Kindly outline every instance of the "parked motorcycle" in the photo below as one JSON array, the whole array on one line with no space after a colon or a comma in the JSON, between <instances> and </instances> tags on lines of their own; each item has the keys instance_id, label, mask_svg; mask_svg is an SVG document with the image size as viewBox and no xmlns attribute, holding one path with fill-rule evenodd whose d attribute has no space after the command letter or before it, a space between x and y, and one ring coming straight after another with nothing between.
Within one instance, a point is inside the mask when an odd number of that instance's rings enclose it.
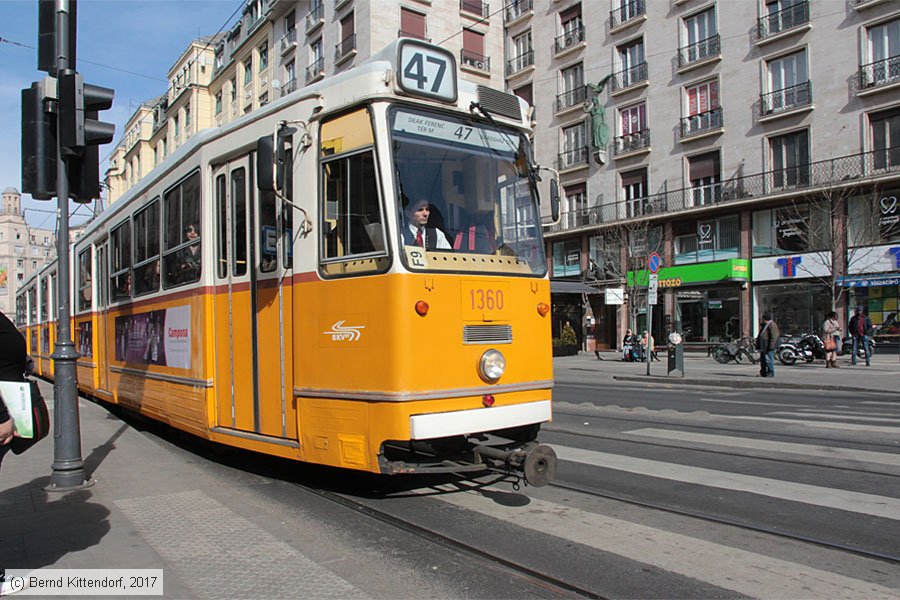
<instances>
[{"instance_id":1,"label":"parked motorcycle","mask_svg":"<svg viewBox=\"0 0 900 600\"><path fill-rule=\"evenodd\" d=\"M852 354L852 337L848 336L843 338L840 350L837 354L841 356ZM875 352L876 344L875 340L871 337L868 338L869 354L870 357L874 356ZM865 360L865 349L861 346L857 348L857 357Z\"/></svg>"},{"instance_id":2,"label":"parked motorcycle","mask_svg":"<svg viewBox=\"0 0 900 600\"><path fill-rule=\"evenodd\" d=\"M826 353L823 342L819 336L814 334L802 334L804 335L791 337L781 343L776 350L776 354L780 362L784 365L789 366L793 365L799 360L803 360L808 363L810 363L817 359L824 359Z\"/></svg>"}]
</instances>

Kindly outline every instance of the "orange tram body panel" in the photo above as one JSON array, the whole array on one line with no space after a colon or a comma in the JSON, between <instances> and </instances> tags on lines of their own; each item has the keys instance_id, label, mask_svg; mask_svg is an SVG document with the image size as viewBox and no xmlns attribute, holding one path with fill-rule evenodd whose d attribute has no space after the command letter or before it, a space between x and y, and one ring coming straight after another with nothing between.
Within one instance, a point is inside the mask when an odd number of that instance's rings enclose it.
<instances>
[{"instance_id":1,"label":"orange tram body panel","mask_svg":"<svg viewBox=\"0 0 900 600\"><path fill-rule=\"evenodd\" d=\"M475 471L499 465L523 471L527 481L540 486L553 478L556 455L536 440L541 423L551 420L550 292L538 210L537 167L531 164L527 105L517 97L457 80L454 56L423 42L402 39L346 73L322 80L224 126L199 132L89 225L72 249L72 322L79 390L214 442L307 462L379 473ZM24 284L17 297L17 318L39 375L52 379L56 274L52 265Z\"/></svg>"}]
</instances>

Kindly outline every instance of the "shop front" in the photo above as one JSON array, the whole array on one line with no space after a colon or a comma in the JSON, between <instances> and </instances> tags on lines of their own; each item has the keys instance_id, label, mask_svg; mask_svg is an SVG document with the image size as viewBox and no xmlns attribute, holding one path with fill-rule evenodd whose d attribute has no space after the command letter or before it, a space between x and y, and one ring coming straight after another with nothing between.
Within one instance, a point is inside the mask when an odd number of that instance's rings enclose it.
<instances>
[{"instance_id":1,"label":"shop front","mask_svg":"<svg viewBox=\"0 0 900 600\"><path fill-rule=\"evenodd\" d=\"M667 294L666 310L656 310L654 316L654 335L657 340L665 339L669 329L681 332L686 345L704 345L741 338L741 292L749 283L750 267L748 259L730 259L716 262L680 265L660 269L658 275L660 296ZM646 271L629 274L629 282L646 280Z\"/></svg>"},{"instance_id":2,"label":"shop front","mask_svg":"<svg viewBox=\"0 0 900 600\"><path fill-rule=\"evenodd\" d=\"M874 336L878 345L897 346L900 342L900 244L889 244L857 250L849 269L851 274L838 279L838 284L846 288L849 294L848 307L863 306L876 329Z\"/></svg>"},{"instance_id":3,"label":"shop front","mask_svg":"<svg viewBox=\"0 0 900 600\"><path fill-rule=\"evenodd\" d=\"M758 322L762 314L769 313L778 325L783 335L795 335L805 333L820 333L826 316L832 309L832 295L829 289L831 257L831 252L810 253L754 258L752 264L752 275L754 298L754 322Z\"/></svg>"}]
</instances>

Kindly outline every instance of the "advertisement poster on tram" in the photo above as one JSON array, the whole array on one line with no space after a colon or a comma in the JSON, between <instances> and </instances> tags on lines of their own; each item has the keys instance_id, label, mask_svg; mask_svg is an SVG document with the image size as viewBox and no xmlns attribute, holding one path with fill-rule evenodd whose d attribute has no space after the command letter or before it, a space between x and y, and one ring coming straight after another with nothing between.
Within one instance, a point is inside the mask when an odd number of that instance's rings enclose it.
<instances>
[{"instance_id":1,"label":"advertisement poster on tram","mask_svg":"<svg viewBox=\"0 0 900 600\"><path fill-rule=\"evenodd\" d=\"M115 350L115 360L133 364L152 364L180 368L190 368L190 306L172 308L116 317L115 326L116 345Z\"/></svg>"},{"instance_id":2,"label":"advertisement poster on tram","mask_svg":"<svg viewBox=\"0 0 900 600\"><path fill-rule=\"evenodd\" d=\"M92 358L93 354L92 341L92 321L84 321L77 324L76 329L76 339L77 349L82 358Z\"/></svg>"}]
</instances>

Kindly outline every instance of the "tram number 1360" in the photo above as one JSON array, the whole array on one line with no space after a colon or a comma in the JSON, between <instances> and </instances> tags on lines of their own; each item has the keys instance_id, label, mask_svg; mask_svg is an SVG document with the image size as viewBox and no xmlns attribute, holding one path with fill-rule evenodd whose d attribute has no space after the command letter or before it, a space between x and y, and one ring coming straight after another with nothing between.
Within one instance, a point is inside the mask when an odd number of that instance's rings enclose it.
<instances>
[{"instance_id":1,"label":"tram number 1360","mask_svg":"<svg viewBox=\"0 0 900 600\"><path fill-rule=\"evenodd\" d=\"M410 93L454 102L457 98L454 57L438 48L428 47L406 41L400 45L400 63L399 83L404 90Z\"/></svg>"},{"instance_id":2,"label":"tram number 1360","mask_svg":"<svg viewBox=\"0 0 900 600\"><path fill-rule=\"evenodd\" d=\"M502 310L504 307L504 295L503 290L483 289L470 289L471 310L486 310L490 311L497 310Z\"/></svg>"}]
</instances>

